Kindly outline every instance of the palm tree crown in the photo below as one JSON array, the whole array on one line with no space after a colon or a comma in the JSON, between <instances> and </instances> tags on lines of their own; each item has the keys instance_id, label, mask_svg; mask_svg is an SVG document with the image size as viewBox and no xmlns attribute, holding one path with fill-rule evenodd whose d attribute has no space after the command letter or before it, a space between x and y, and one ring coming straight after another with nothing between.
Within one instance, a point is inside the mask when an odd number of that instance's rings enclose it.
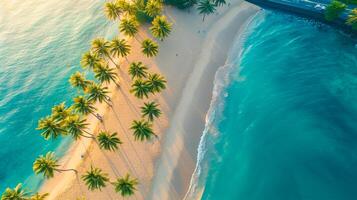
<instances>
[{"instance_id":1,"label":"palm tree crown","mask_svg":"<svg viewBox=\"0 0 357 200\"><path fill-rule=\"evenodd\" d=\"M44 118L42 118L39 120L37 130L41 130L41 136L42 136L47 140L52 139L50 138L55 139L59 136L63 134L65 134L65 130L62 127L60 121L59 121L55 119L51 116L47 116Z\"/></svg>"},{"instance_id":2,"label":"palm tree crown","mask_svg":"<svg viewBox=\"0 0 357 200\"><path fill-rule=\"evenodd\" d=\"M52 178L54 175L54 171L56 171L59 166L58 161L54 154L54 152L48 152L45 156L41 155L37 158L33 164L33 170L35 173L36 174L43 174L44 177L48 179L48 178Z\"/></svg>"},{"instance_id":3,"label":"palm tree crown","mask_svg":"<svg viewBox=\"0 0 357 200\"><path fill-rule=\"evenodd\" d=\"M353 29L357 30L357 8L355 8L355 10L354 8L348 16L347 22L346 22L347 24L352 26Z\"/></svg>"},{"instance_id":4,"label":"palm tree crown","mask_svg":"<svg viewBox=\"0 0 357 200\"><path fill-rule=\"evenodd\" d=\"M114 69L109 67L107 64L99 64L101 65L97 65L97 66L93 71L96 79L101 83L108 83L108 85L111 81L115 83L117 79L117 75ZM87 90L87 91L90 90L90 86L91 87L90 85Z\"/></svg>"},{"instance_id":5,"label":"palm tree crown","mask_svg":"<svg viewBox=\"0 0 357 200\"><path fill-rule=\"evenodd\" d=\"M101 85L97 84L91 84L88 88L87 92L88 94L88 100L94 102L99 101L101 104L104 100L104 102L108 103L109 96L108 95L108 88L103 86L103 88Z\"/></svg>"},{"instance_id":6,"label":"palm tree crown","mask_svg":"<svg viewBox=\"0 0 357 200\"><path fill-rule=\"evenodd\" d=\"M72 112L71 108L67 108L65 104L65 102L63 102L59 104L54 106L52 109L52 115L53 119L60 121L62 121L72 114Z\"/></svg>"},{"instance_id":7,"label":"palm tree crown","mask_svg":"<svg viewBox=\"0 0 357 200\"><path fill-rule=\"evenodd\" d=\"M87 171L85 175L82 176L82 179L85 183L87 185L88 189L93 191L93 190L97 189L101 190L101 188L106 186L106 184L109 180L108 176L107 174L102 172L102 170L98 168L94 168L92 165L90 171Z\"/></svg>"},{"instance_id":8,"label":"palm tree crown","mask_svg":"<svg viewBox=\"0 0 357 200\"><path fill-rule=\"evenodd\" d=\"M102 38L97 38L92 41L91 48L93 52L93 53L102 58L110 57L109 56L109 52L110 44L106 39Z\"/></svg>"},{"instance_id":9,"label":"palm tree crown","mask_svg":"<svg viewBox=\"0 0 357 200\"><path fill-rule=\"evenodd\" d=\"M100 62L100 58L98 57L99 56L90 52L85 52L87 53L84 53L82 57L80 62L81 66L85 69L92 69Z\"/></svg>"},{"instance_id":10,"label":"palm tree crown","mask_svg":"<svg viewBox=\"0 0 357 200\"><path fill-rule=\"evenodd\" d=\"M142 79L137 79L132 85L132 89L130 91L132 94L133 92L135 96L140 99L144 99L142 98L144 97L148 98L148 94L150 90L150 88L147 83L141 80Z\"/></svg>"},{"instance_id":11,"label":"palm tree crown","mask_svg":"<svg viewBox=\"0 0 357 200\"><path fill-rule=\"evenodd\" d=\"M146 82L149 88L152 93L159 92L162 90L166 89L166 84L167 82L164 77L160 75L155 73L156 74L150 74Z\"/></svg>"},{"instance_id":12,"label":"palm tree crown","mask_svg":"<svg viewBox=\"0 0 357 200\"><path fill-rule=\"evenodd\" d=\"M72 115L74 116L67 117L65 121L65 126L68 133L76 140L78 140L81 136L88 137L92 137L90 136L83 135L86 131L88 124L85 119L80 119L82 118L78 115Z\"/></svg>"},{"instance_id":13,"label":"palm tree crown","mask_svg":"<svg viewBox=\"0 0 357 200\"><path fill-rule=\"evenodd\" d=\"M145 8L145 12L148 16L153 17L157 16L157 15L161 14L163 7L162 3L158 0L149 0L146 4Z\"/></svg>"},{"instance_id":14,"label":"palm tree crown","mask_svg":"<svg viewBox=\"0 0 357 200\"><path fill-rule=\"evenodd\" d=\"M226 0L214 0L214 4L217 6L222 6L226 4Z\"/></svg>"},{"instance_id":15,"label":"palm tree crown","mask_svg":"<svg viewBox=\"0 0 357 200\"><path fill-rule=\"evenodd\" d=\"M106 17L110 20L116 20L120 18L120 13L121 15L122 11L118 3L114 2L107 2L106 4L105 2L104 10Z\"/></svg>"},{"instance_id":16,"label":"palm tree crown","mask_svg":"<svg viewBox=\"0 0 357 200\"><path fill-rule=\"evenodd\" d=\"M8 188L7 187L1 197L1 200L28 200L28 196L27 198L28 193L24 191L20 182L14 189Z\"/></svg>"},{"instance_id":17,"label":"palm tree crown","mask_svg":"<svg viewBox=\"0 0 357 200\"><path fill-rule=\"evenodd\" d=\"M136 140L141 140L139 141L149 140L153 137L151 136L156 136L153 131L152 129L152 125L148 122L143 120L137 121L138 120L134 120L130 129L134 131L133 133L135 141Z\"/></svg>"},{"instance_id":18,"label":"palm tree crown","mask_svg":"<svg viewBox=\"0 0 357 200\"><path fill-rule=\"evenodd\" d=\"M153 41L149 39L146 39L142 41L141 47L143 54L147 56L148 57L152 57L157 55L158 51L158 44Z\"/></svg>"},{"instance_id":19,"label":"palm tree crown","mask_svg":"<svg viewBox=\"0 0 357 200\"><path fill-rule=\"evenodd\" d=\"M128 173L125 177L119 178L113 183L116 192L121 194L121 196L126 197L124 196L129 196L133 195L135 190L136 190L136 185L138 184L138 180L136 179L131 179L129 174Z\"/></svg>"},{"instance_id":20,"label":"palm tree crown","mask_svg":"<svg viewBox=\"0 0 357 200\"><path fill-rule=\"evenodd\" d=\"M91 113L93 114L94 113L96 109L92 104L92 102L88 100L88 99L83 96L78 96L73 99L74 103L72 106L72 107L76 112L81 114L83 115L87 115Z\"/></svg>"},{"instance_id":21,"label":"palm tree crown","mask_svg":"<svg viewBox=\"0 0 357 200\"><path fill-rule=\"evenodd\" d=\"M103 149L111 151L117 150L119 144L122 144L121 140L117 137L117 133L115 132L111 134L109 132L105 131L101 131L97 137L98 139L100 148Z\"/></svg>"},{"instance_id":22,"label":"palm tree crown","mask_svg":"<svg viewBox=\"0 0 357 200\"><path fill-rule=\"evenodd\" d=\"M130 64L129 73L130 74L132 79L139 78L139 79L144 78L146 78L148 73L148 69L145 65L144 66L142 62L134 62Z\"/></svg>"},{"instance_id":23,"label":"palm tree crown","mask_svg":"<svg viewBox=\"0 0 357 200\"><path fill-rule=\"evenodd\" d=\"M172 24L167 21L165 16L156 16L152 22L152 27L150 27L151 33L152 31L153 36L161 40L162 40L167 37L170 33L172 28Z\"/></svg>"},{"instance_id":24,"label":"palm tree crown","mask_svg":"<svg viewBox=\"0 0 357 200\"><path fill-rule=\"evenodd\" d=\"M89 81L85 79L84 75L80 72L78 71L71 75L71 76L69 80L70 83L72 87L80 88L84 91L89 83Z\"/></svg>"},{"instance_id":25,"label":"palm tree crown","mask_svg":"<svg viewBox=\"0 0 357 200\"><path fill-rule=\"evenodd\" d=\"M130 37L134 37L137 32L138 32L139 24L135 18L133 17L127 17L123 19L122 19L120 23L119 28L120 32L121 32L125 35Z\"/></svg>"},{"instance_id":26,"label":"palm tree crown","mask_svg":"<svg viewBox=\"0 0 357 200\"><path fill-rule=\"evenodd\" d=\"M143 105L141 108L142 117L147 117L149 121L153 122L154 118L158 118L161 114L161 112L159 108L158 107L159 105L155 102L147 102L149 103L144 103L144 107Z\"/></svg>"},{"instance_id":27,"label":"palm tree crown","mask_svg":"<svg viewBox=\"0 0 357 200\"><path fill-rule=\"evenodd\" d=\"M215 12L216 8L215 4L209 0L201 0L198 5L198 8L197 8L200 14L203 14L203 22L204 20L206 15L213 14L211 13Z\"/></svg>"},{"instance_id":28,"label":"palm tree crown","mask_svg":"<svg viewBox=\"0 0 357 200\"><path fill-rule=\"evenodd\" d=\"M116 56L126 57L130 52L131 48L130 46L125 39L114 38L110 43L110 50L111 54L115 55Z\"/></svg>"},{"instance_id":29,"label":"palm tree crown","mask_svg":"<svg viewBox=\"0 0 357 200\"><path fill-rule=\"evenodd\" d=\"M35 194L31 196L29 200L45 200L46 198L49 194L48 193L40 194L38 192L36 193Z\"/></svg>"}]
</instances>

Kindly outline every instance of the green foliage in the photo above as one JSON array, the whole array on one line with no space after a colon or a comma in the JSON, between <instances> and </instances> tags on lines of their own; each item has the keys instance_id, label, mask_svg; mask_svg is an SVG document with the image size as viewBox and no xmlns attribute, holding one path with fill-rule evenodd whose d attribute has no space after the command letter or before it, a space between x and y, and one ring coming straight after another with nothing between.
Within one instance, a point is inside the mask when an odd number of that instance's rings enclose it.
<instances>
[{"instance_id":1,"label":"green foliage","mask_svg":"<svg viewBox=\"0 0 357 200\"><path fill-rule=\"evenodd\" d=\"M155 74L157 73L153 74L149 74L149 75L146 82L149 88L151 93L158 93L165 89L166 89L166 84L167 82L164 77L159 74Z\"/></svg>"},{"instance_id":2,"label":"green foliage","mask_svg":"<svg viewBox=\"0 0 357 200\"><path fill-rule=\"evenodd\" d=\"M145 12L148 16L153 17L154 17L161 14L163 7L162 3L158 0L149 0L146 4L145 8Z\"/></svg>"},{"instance_id":3,"label":"green foliage","mask_svg":"<svg viewBox=\"0 0 357 200\"><path fill-rule=\"evenodd\" d=\"M38 122L38 125L37 130L41 130L41 136L42 136L47 140L52 139L50 138L55 139L61 135L66 133L62 126L61 127L61 122L53 118L53 116L46 116L45 118L41 118Z\"/></svg>"},{"instance_id":4,"label":"green foliage","mask_svg":"<svg viewBox=\"0 0 357 200\"><path fill-rule=\"evenodd\" d=\"M86 88L90 82L89 82L81 72L78 71L76 72L70 76L69 82L71 86L75 88L79 88L83 90L83 91L87 89Z\"/></svg>"},{"instance_id":5,"label":"green foliage","mask_svg":"<svg viewBox=\"0 0 357 200\"><path fill-rule=\"evenodd\" d=\"M342 2L348 4L357 4L357 0L339 0Z\"/></svg>"},{"instance_id":6,"label":"green foliage","mask_svg":"<svg viewBox=\"0 0 357 200\"><path fill-rule=\"evenodd\" d=\"M1 197L1 200L26 200L28 199L27 195L29 194L23 190L25 189L22 188L22 184L18 184L14 189L8 188L7 187Z\"/></svg>"},{"instance_id":7,"label":"green foliage","mask_svg":"<svg viewBox=\"0 0 357 200\"><path fill-rule=\"evenodd\" d=\"M214 13L216 9L216 5L212 2L209 0L201 0L198 5L197 10L198 8L199 13L203 15L203 22L204 20L206 15L208 15Z\"/></svg>"},{"instance_id":8,"label":"green foliage","mask_svg":"<svg viewBox=\"0 0 357 200\"><path fill-rule=\"evenodd\" d=\"M117 136L117 133L115 132L111 134L109 132L105 131L102 131L98 134L97 139L98 137L99 146L102 150L103 149L111 151L114 151L118 149L118 145L123 143L121 141Z\"/></svg>"},{"instance_id":9,"label":"green foliage","mask_svg":"<svg viewBox=\"0 0 357 200\"><path fill-rule=\"evenodd\" d=\"M124 57L128 56L131 50L131 47L125 39L115 38L110 43L110 52L112 55Z\"/></svg>"},{"instance_id":10,"label":"green foliage","mask_svg":"<svg viewBox=\"0 0 357 200\"><path fill-rule=\"evenodd\" d=\"M113 184L116 192L121 194L121 196L126 197L124 196L129 196L133 195L135 190L136 190L136 186L138 183L137 179L131 179L128 173L126 176L122 178L118 178Z\"/></svg>"},{"instance_id":11,"label":"green foliage","mask_svg":"<svg viewBox=\"0 0 357 200\"><path fill-rule=\"evenodd\" d=\"M145 78L146 78L148 73L148 69L145 65L144 66L142 62L132 62L130 65L129 69L129 73L131 77L131 79L140 78L138 79Z\"/></svg>"},{"instance_id":12,"label":"green foliage","mask_svg":"<svg viewBox=\"0 0 357 200\"><path fill-rule=\"evenodd\" d=\"M36 193L35 194L31 196L29 200L45 200L48 195L49 197L49 193L39 194L38 192Z\"/></svg>"},{"instance_id":13,"label":"green foliage","mask_svg":"<svg viewBox=\"0 0 357 200\"><path fill-rule=\"evenodd\" d=\"M166 18L166 17L162 15L163 16L156 16L154 20L152 22L152 26L150 27L151 33L152 31L153 36L161 40L162 40L167 37L170 33L172 28L172 23L169 23Z\"/></svg>"},{"instance_id":14,"label":"green foliage","mask_svg":"<svg viewBox=\"0 0 357 200\"><path fill-rule=\"evenodd\" d=\"M172 5L180 9L186 9L191 7L197 4L197 0L165 0L164 3L167 4Z\"/></svg>"},{"instance_id":15,"label":"green foliage","mask_svg":"<svg viewBox=\"0 0 357 200\"><path fill-rule=\"evenodd\" d=\"M142 53L148 57L152 57L157 55L158 53L158 48L159 48L158 44L150 39L146 39L142 41L141 45Z\"/></svg>"},{"instance_id":16,"label":"green foliage","mask_svg":"<svg viewBox=\"0 0 357 200\"><path fill-rule=\"evenodd\" d=\"M73 107L74 111L80 114L85 115L92 113L93 114L96 110L96 109L93 105L91 101L89 101L86 97L82 96L78 96L74 98L73 99L74 104L73 102L72 109Z\"/></svg>"},{"instance_id":17,"label":"green foliage","mask_svg":"<svg viewBox=\"0 0 357 200\"><path fill-rule=\"evenodd\" d=\"M54 152L48 152L45 156L41 155L37 158L33 164L33 170L35 173L36 174L43 174L44 177L48 179L48 178L52 178L54 176L54 172L59 166L58 161L54 154Z\"/></svg>"},{"instance_id":18,"label":"green foliage","mask_svg":"<svg viewBox=\"0 0 357 200\"><path fill-rule=\"evenodd\" d=\"M150 88L148 84L144 81L140 79L138 79L131 85L132 89L130 91L131 93L135 93L134 94L137 98L142 99L145 97L148 98L148 95L150 91Z\"/></svg>"},{"instance_id":19,"label":"green foliage","mask_svg":"<svg viewBox=\"0 0 357 200\"><path fill-rule=\"evenodd\" d=\"M78 115L72 115L74 116L67 117L65 121L65 127L67 131L67 133L71 135L73 139L77 140L82 136L84 136L84 133L87 128L88 124L85 119L83 119Z\"/></svg>"},{"instance_id":20,"label":"green foliage","mask_svg":"<svg viewBox=\"0 0 357 200\"><path fill-rule=\"evenodd\" d=\"M137 140L142 141L146 140L150 140L153 136L156 136L153 131L152 128L152 124L144 120L140 120L140 121L134 120L132 123L132 127L131 125L130 129L133 130L134 139Z\"/></svg>"},{"instance_id":21,"label":"green foliage","mask_svg":"<svg viewBox=\"0 0 357 200\"><path fill-rule=\"evenodd\" d=\"M108 175L107 174L102 172L102 170L98 168L94 168L92 165L90 171L87 171L82 177L82 179L85 183L87 185L88 189L92 191L97 189L101 190L101 188L105 187L107 182L109 181Z\"/></svg>"},{"instance_id":22,"label":"green foliage","mask_svg":"<svg viewBox=\"0 0 357 200\"><path fill-rule=\"evenodd\" d=\"M157 107L159 106L158 103L154 102L147 102L149 103L144 103L144 107L143 105L141 108L142 117L145 118L147 117L148 121L154 121L154 118L156 118L160 117L161 113L160 109Z\"/></svg>"},{"instance_id":23,"label":"green foliage","mask_svg":"<svg viewBox=\"0 0 357 200\"><path fill-rule=\"evenodd\" d=\"M353 9L348 17L346 24L347 22L347 24L352 26L352 29L357 30L357 9Z\"/></svg>"},{"instance_id":24,"label":"green foliage","mask_svg":"<svg viewBox=\"0 0 357 200\"><path fill-rule=\"evenodd\" d=\"M347 5L339 1L337 1L333 0L327 7L325 13L325 19L329 21L332 21L338 18L341 13L347 8Z\"/></svg>"},{"instance_id":25,"label":"green foliage","mask_svg":"<svg viewBox=\"0 0 357 200\"><path fill-rule=\"evenodd\" d=\"M139 24L139 23L135 17L126 17L121 20L119 27L120 32L124 34L125 36L134 37L137 32L138 32Z\"/></svg>"},{"instance_id":26,"label":"green foliage","mask_svg":"<svg viewBox=\"0 0 357 200\"><path fill-rule=\"evenodd\" d=\"M93 71L94 73L95 78L101 83L105 83L110 84L108 83L112 82L116 83L117 78L117 74L113 68L111 68L106 64L100 64L95 67ZM91 84L87 89L87 91L91 91L90 90L93 84Z\"/></svg>"}]
</instances>

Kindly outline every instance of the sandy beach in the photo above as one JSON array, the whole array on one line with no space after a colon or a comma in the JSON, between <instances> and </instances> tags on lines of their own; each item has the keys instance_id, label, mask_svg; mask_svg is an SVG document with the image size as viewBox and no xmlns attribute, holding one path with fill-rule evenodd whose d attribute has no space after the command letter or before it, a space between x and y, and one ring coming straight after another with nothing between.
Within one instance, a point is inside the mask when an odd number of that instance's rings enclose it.
<instances>
[{"instance_id":1,"label":"sandy beach","mask_svg":"<svg viewBox=\"0 0 357 200\"><path fill-rule=\"evenodd\" d=\"M111 108L104 104L97 104L98 111L104 118L104 123L100 124L96 118L88 116L90 124L89 131L96 133L102 129L117 132L123 143L117 152L107 152L101 151L96 143L89 139L82 139L73 143L66 154L61 160L62 168L76 168L79 172L77 176L70 172L58 174L52 179L45 182L40 191L50 193L49 199L73 200L79 197L92 200L123 199L114 190L110 184L101 191L89 191L79 177L92 165L103 169L112 179L129 173L140 181L136 195L126 199L174 200L183 198L189 186L191 175L195 167L197 150L201 134L204 128L206 114L210 104L215 73L219 67L225 64L228 52L237 34L259 9L255 6L240 0L232 0L229 5L219 9L216 14L206 17L203 23L202 18L194 9L182 11L169 6L165 7L165 13L173 24L173 32L167 39L159 43L160 47L158 57L151 59L144 57L140 52L140 44L135 40L131 40L132 54L128 57L128 61L141 61L149 67L150 72L162 73L168 81L168 88L160 95L152 96L147 100L139 100L129 93L131 82L127 74L128 64L124 59L121 63L121 88L110 85L113 107ZM132 120L140 119L140 106L150 100L158 102L163 113L162 117L154 123L154 129L159 138L148 142L142 142L134 141L130 127ZM140 38L151 37L146 28L140 31Z\"/></svg>"}]
</instances>

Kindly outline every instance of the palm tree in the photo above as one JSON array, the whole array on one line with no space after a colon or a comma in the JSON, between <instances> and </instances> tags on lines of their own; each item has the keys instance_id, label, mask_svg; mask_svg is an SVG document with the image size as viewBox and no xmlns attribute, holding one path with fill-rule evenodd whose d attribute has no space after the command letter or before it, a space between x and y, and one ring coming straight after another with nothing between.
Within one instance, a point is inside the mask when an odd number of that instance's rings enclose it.
<instances>
[{"instance_id":1,"label":"palm tree","mask_svg":"<svg viewBox=\"0 0 357 200\"><path fill-rule=\"evenodd\" d=\"M166 89L166 84L167 82L164 77L160 75L155 73L156 74L149 74L149 75L146 82L149 88L151 93L160 92L165 89Z\"/></svg>"},{"instance_id":2,"label":"palm tree","mask_svg":"<svg viewBox=\"0 0 357 200\"><path fill-rule=\"evenodd\" d=\"M88 52L84 53L82 57L80 62L81 66L85 69L89 69L92 70L100 61L100 57L99 59L98 55L94 54L91 52Z\"/></svg>"},{"instance_id":3,"label":"palm tree","mask_svg":"<svg viewBox=\"0 0 357 200\"><path fill-rule=\"evenodd\" d=\"M226 0L214 0L215 7L216 6L222 6L226 4Z\"/></svg>"},{"instance_id":4,"label":"palm tree","mask_svg":"<svg viewBox=\"0 0 357 200\"><path fill-rule=\"evenodd\" d=\"M149 122L142 120L139 121L135 120L132 122L132 126L129 128L135 132L133 132L134 138L135 140L139 140L142 141L146 140L150 140L152 137L153 136L157 137L157 135L153 132L152 128L152 124L149 123Z\"/></svg>"},{"instance_id":5,"label":"palm tree","mask_svg":"<svg viewBox=\"0 0 357 200\"><path fill-rule=\"evenodd\" d=\"M59 104L54 106L52 109L52 115L53 119L58 120L60 122L67 118L68 116L72 115L72 110L69 106L69 108L66 107L65 102L63 102Z\"/></svg>"},{"instance_id":6,"label":"palm tree","mask_svg":"<svg viewBox=\"0 0 357 200\"><path fill-rule=\"evenodd\" d=\"M354 8L348 16L347 22L346 22L347 24L352 26L352 29L357 30L357 8L355 8L355 10Z\"/></svg>"},{"instance_id":7,"label":"palm tree","mask_svg":"<svg viewBox=\"0 0 357 200\"><path fill-rule=\"evenodd\" d=\"M132 85L132 89L130 91L132 94L133 92L135 96L140 99L143 99L144 95L147 99L148 98L148 94L150 90L150 88L147 83L143 81L140 79L136 80L135 81Z\"/></svg>"},{"instance_id":8,"label":"palm tree","mask_svg":"<svg viewBox=\"0 0 357 200\"><path fill-rule=\"evenodd\" d=\"M115 2L107 2L106 4L105 2L104 10L106 17L110 20L115 20L120 19L120 16L122 12L121 8L119 4Z\"/></svg>"},{"instance_id":9,"label":"palm tree","mask_svg":"<svg viewBox=\"0 0 357 200\"><path fill-rule=\"evenodd\" d=\"M33 164L33 170L35 173L36 174L43 174L44 178L48 179L53 177L55 171L57 172L72 171L76 173L77 173L77 170L73 169L61 169L57 167L61 166L58 164L58 160L55 156L54 152L47 152L45 156L41 155L37 158Z\"/></svg>"},{"instance_id":10,"label":"palm tree","mask_svg":"<svg viewBox=\"0 0 357 200\"><path fill-rule=\"evenodd\" d=\"M167 21L165 16L156 16L152 22L152 27L150 27L151 33L152 31L153 36L161 40L161 41L165 38L170 34L172 28L172 24Z\"/></svg>"},{"instance_id":11,"label":"palm tree","mask_svg":"<svg viewBox=\"0 0 357 200\"><path fill-rule=\"evenodd\" d=\"M100 58L104 59L108 58L112 63L116 65L117 68L119 68L119 67L114 61L110 54L110 42L103 38L96 38L92 41L91 46L91 48L94 54L98 55Z\"/></svg>"},{"instance_id":12,"label":"palm tree","mask_svg":"<svg viewBox=\"0 0 357 200\"><path fill-rule=\"evenodd\" d=\"M116 2L123 12L129 16L135 16L138 10L137 5L136 7L136 3L131 3L130 1L122 0L117 0Z\"/></svg>"},{"instance_id":13,"label":"palm tree","mask_svg":"<svg viewBox=\"0 0 357 200\"><path fill-rule=\"evenodd\" d=\"M74 110L76 112L80 114L85 115L91 114L97 118L98 120L102 121L102 119L98 117L95 113L96 109L93 105L91 101L90 101L86 98L83 96L78 96L74 98L73 97L74 105L73 103L72 107Z\"/></svg>"},{"instance_id":14,"label":"palm tree","mask_svg":"<svg viewBox=\"0 0 357 200\"><path fill-rule=\"evenodd\" d=\"M148 71L147 73L148 69L145 65L144 66L142 62L133 62L130 64L129 73L132 79L139 78L137 79L146 78L148 73Z\"/></svg>"},{"instance_id":15,"label":"palm tree","mask_svg":"<svg viewBox=\"0 0 357 200\"><path fill-rule=\"evenodd\" d=\"M103 101L105 102L109 105L110 105L109 100L110 99L108 95L108 87L102 86L98 84L92 84L88 86L88 91L87 89L88 96L88 100L94 102L99 101L101 104Z\"/></svg>"},{"instance_id":16,"label":"palm tree","mask_svg":"<svg viewBox=\"0 0 357 200\"><path fill-rule=\"evenodd\" d=\"M155 102L147 102L149 103L144 103L144 107L143 105L141 108L142 117L146 117L149 119L147 120L153 122L155 117L156 118L160 117L161 113L160 109L158 107L159 105Z\"/></svg>"},{"instance_id":17,"label":"palm tree","mask_svg":"<svg viewBox=\"0 0 357 200\"><path fill-rule=\"evenodd\" d=\"M112 55L119 57L119 56L124 57L126 58L130 53L131 48L130 46L125 39L114 38L110 43L110 51Z\"/></svg>"},{"instance_id":18,"label":"palm tree","mask_svg":"<svg viewBox=\"0 0 357 200\"><path fill-rule=\"evenodd\" d=\"M111 151L114 151L118 149L118 145L123 143L122 142L117 136L117 133L115 132L111 134L109 132L105 131L101 131L97 137L97 138L99 142L99 146L102 150L103 149Z\"/></svg>"},{"instance_id":19,"label":"palm tree","mask_svg":"<svg viewBox=\"0 0 357 200\"><path fill-rule=\"evenodd\" d=\"M84 75L80 72L78 71L71 75L71 76L69 80L70 83L72 87L76 88L80 88L84 91L89 83L89 81L85 79Z\"/></svg>"},{"instance_id":20,"label":"palm tree","mask_svg":"<svg viewBox=\"0 0 357 200\"><path fill-rule=\"evenodd\" d=\"M198 8L197 8L200 14L203 14L203 22L204 20L206 15L207 15L211 14L215 12L216 8L215 4L209 0L201 0L198 5Z\"/></svg>"},{"instance_id":21,"label":"palm tree","mask_svg":"<svg viewBox=\"0 0 357 200\"><path fill-rule=\"evenodd\" d=\"M133 17L127 17L123 19L122 19L120 23L119 28L120 32L124 34L125 36L134 37L136 36L134 35L138 33L139 24L137 20Z\"/></svg>"},{"instance_id":22,"label":"palm tree","mask_svg":"<svg viewBox=\"0 0 357 200\"><path fill-rule=\"evenodd\" d=\"M101 65L97 65L97 67L93 70L95 78L101 83L105 83L109 84L111 81L118 85L116 81L117 79L117 75L113 68L111 68L106 64L99 64ZM88 87L87 91L89 91L91 86L94 84L92 84Z\"/></svg>"},{"instance_id":23,"label":"palm tree","mask_svg":"<svg viewBox=\"0 0 357 200\"><path fill-rule=\"evenodd\" d=\"M146 39L142 41L141 46L143 54L147 56L148 57L152 57L157 55L158 53L158 44L153 41L149 39Z\"/></svg>"},{"instance_id":24,"label":"palm tree","mask_svg":"<svg viewBox=\"0 0 357 200\"><path fill-rule=\"evenodd\" d=\"M1 197L1 200L28 200L28 196L27 198L28 193L24 191L20 182L14 189L8 188L7 187Z\"/></svg>"},{"instance_id":25,"label":"palm tree","mask_svg":"<svg viewBox=\"0 0 357 200\"><path fill-rule=\"evenodd\" d=\"M116 192L121 194L122 197L130 196L134 194L134 192L136 189L136 185L138 184L138 180L136 179L131 179L129 174L128 173L125 177L119 178L115 181L117 182L111 183L114 185L115 189Z\"/></svg>"},{"instance_id":26,"label":"palm tree","mask_svg":"<svg viewBox=\"0 0 357 200\"><path fill-rule=\"evenodd\" d=\"M65 121L65 125L64 125L68 133L76 140L78 140L80 137L93 138L91 139L95 138L94 135L86 131L88 124L87 122L86 124L86 119L82 119L79 115L72 115L74 116L67 117Z\"/></svg>"},{"instance_id":27,"label":"palm tree","mask_svg":"<svg viewBox=\"0 0 357 200\"><path fill-rule=\"evenodd\" d=\"M36 193L35 194L31 196L29 200L45 200L49 194L50 193L39 194L38 192Z\"/></svg>"},{"instance_id":28,"label":"palm tree","mask_svg":"<svg viewBox=\"0 0 357 200\"><path fill-rule=\"evenodd\" d=\"M163 7L162 3L158 0L149 0L146 4L145 8L145 12L148 16L153 17L157 16L157 15L161 14Z\"/></svg>"},{"instance_id":29,"label":"palm tree","mask_svg":"<svg viewBox=\"0 0 357 200\"><path fill-rule=\"evenodd\" d=\"M38 127L35 129L40 130L41 130L41 136L43 136L45 140L54 139L63 134L66 134L65 129L62 127L61 122L55 119L51 116L46 116L45 118L41 118L38 122Z\"/></svg>"},{"instance_id":30,"label":"palm tree","mask_svg":"<svg viewBox=\"0 0 357 200\"><path fill-rule=\"evenodd\" d=\"M90 171L87 171L85 175L82 176L82 180L84 181L87 186L89 190L93 191L93 190L97 189L101 190L101 188L106 186L106 184L109 180L108 176L107 174L102 172L102 170L98 168L94 168L92 165Z\"/></svg>"}]
</instances>

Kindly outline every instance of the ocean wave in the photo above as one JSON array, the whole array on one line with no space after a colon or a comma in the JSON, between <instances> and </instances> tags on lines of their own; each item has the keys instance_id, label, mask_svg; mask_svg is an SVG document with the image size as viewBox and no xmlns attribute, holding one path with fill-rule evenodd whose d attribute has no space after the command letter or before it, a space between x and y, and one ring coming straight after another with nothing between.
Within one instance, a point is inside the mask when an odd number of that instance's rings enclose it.
<instances>
[{"instance_id":1,"label":"ocean wave","mask_svg":"<svg viewBox=\"0 0 357 200\"><path fill-rule=\"evenodd\" d=\"M243 31L239 31L229 52L225 65L219 67L215 75L210 107L207 113L205 123L205 128L200 139L198 149L196 167L192 175L189 188L184 198L186 200L201 199L204 189L203 183L207 176L208 163L207 161L208 153L215 154L213 147L215 139L219 136L219 131L217 125L223 118L222 114L225 104L225 99L228 94L226 90L232 81L244 81L244 77L239 77L238 79L234 79L232 74L236 72L239 73L241 56L245 50L243 45L253 26L252 25L253 19L259 18L263 17L262 13L258 13L246 24Z\"/></svg>"}]
</instances>

